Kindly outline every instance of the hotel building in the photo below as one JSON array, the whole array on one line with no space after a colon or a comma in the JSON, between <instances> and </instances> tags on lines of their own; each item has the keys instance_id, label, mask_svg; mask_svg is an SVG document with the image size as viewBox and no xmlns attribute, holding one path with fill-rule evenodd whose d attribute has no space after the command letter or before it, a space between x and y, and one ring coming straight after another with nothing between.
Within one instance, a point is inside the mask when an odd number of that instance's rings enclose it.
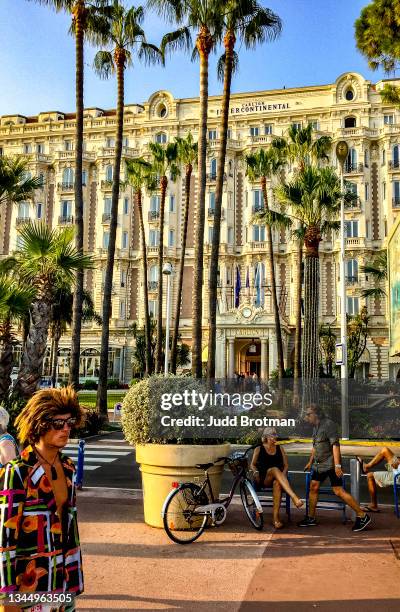
<instances>
[{"instance_id":1,"label":"hotel building","mask_svg":"<svg viewBox=\"0 0 400 612\"><path fill-rule=\"evenodd\" d=\"M374 286L372 280L360 270L382 248L400 209L400 110L382 102L379 92L385 82L372 83L356 73L344 73L333 84L233 94L230 106L229 133L223 191L217 325L217 377L232 376L234 371L255 371L265 378L276 368L276 346L266 261L265 227L252 223L253 213L263 207L260 185L250 183L246 177L244 155L270 144L274 137L285 135L290 124L305 125L310 122L318 134L330 135L334 142L345 139L349 147L349 156L345 165L345 179L358 196L357 204L346 212L346 242L347 311L354 315L366 303L370 317L370 336L357 375L396 379L400 366L400 358L389 356L387 304L384 299L362 299L361 289ZM40 219L53 228L74 224L74 114L53 111L40 113L36 116L9 115L0 117L0 155L27 155L32 175L43 176L43 187L36 192L35 201L6 206L0 213L0 255L5 256L19 247L19 228L28 221ZM115 111L90 108L85 110L83 169L85 248L95 258L95 269L87 272L85 282L99 312L101 308L109 231L116 121ZM129 328L135 320L143 326L143 287L138 216L132 187L122 187L120 195L110 331L109 375L127 382L132 376L132 356L134 341ZM169 91L157 91L143 104L127 104L125 108L123 156L128 160L144 154L150 141L166 143L191 131L196 139L198 130L198 98L176 99ZM288 230L274 231L275 262L286 366L293 362L296 287L301 280L297 275L297 248ZM204 305L204 361L207 357L208 298L207 291L215 199L216 160L219 140L220 95L209 97L207 183L206 203ZM323 240L320 247L320 321L331 325L339 337L340 319L339 272L339 235L333 234ZM184 191L184 176L168 184L164 233L164 256L177 272L179 262ZM157 261L159 232L159 192L144 195L144 208L149 272L148 279L151 313L156 314L158 279ZM182 340L190 345L194 243L194 217L198 188L195 174L192 178L188 239L186 253L180 328ZM85 324L82 333L81 379L96 377L99 365L100 329L94 324ZM67 376L69 339L67 333L61 340L59 376ZM175 309L177 275L172 275L172 314ZM330 164L338 166L333 152ZM234 291L240 276L240 292Z\"/></svg>"}]
</instances>

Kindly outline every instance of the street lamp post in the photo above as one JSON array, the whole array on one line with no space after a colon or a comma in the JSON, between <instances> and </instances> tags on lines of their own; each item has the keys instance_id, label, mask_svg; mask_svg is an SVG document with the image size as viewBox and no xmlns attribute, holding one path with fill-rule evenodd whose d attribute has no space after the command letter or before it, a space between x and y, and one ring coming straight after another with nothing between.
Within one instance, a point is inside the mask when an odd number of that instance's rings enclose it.
<instances>
[{"instance_id":1,"label":"street lamp post","mask_svg":"<svg viewBox=\"0 0 400 612\"><path fill-rule=\"evenodd\" d=\"M344 165L348 155L349 149L346 141L338 141L336 148L336 155L340 165L341 194L342 192L341 203L340 240L340 285L341 307L341 353L342 357L341 364L342 400L342 438L349 439L349 426L347 400L348 396L347 381L348 377L347 356L347 307L346 288L345 265L345 247L346 239L345 235L344 188Z\"/></svg>"},{"instance_id":2,"label":"street lamp post","mask_svg":"<svg viewBox=\"0 0 400 612\"><path fill-rule=\"evenodd\" d=\"M164 264L162 272L167 278L167 285L166 308L166 325L165 348L164 376L168 376L169 352L169 346L170 324L170 303L171 281L172 267L171 263L168 262Z\"/></svg>"}]
</instances>

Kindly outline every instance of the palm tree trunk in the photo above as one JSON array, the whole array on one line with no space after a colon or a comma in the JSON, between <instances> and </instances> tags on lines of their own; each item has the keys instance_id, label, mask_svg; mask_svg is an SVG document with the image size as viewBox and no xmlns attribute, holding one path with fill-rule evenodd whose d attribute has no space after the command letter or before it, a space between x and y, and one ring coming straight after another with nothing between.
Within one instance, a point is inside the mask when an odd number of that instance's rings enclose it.
<instances>
[{"instance_id":1,"label":"palm tree trunk","mask_svg":"<svg viewBox=\"0 0 400 612\"><path fill-rule=\"evenodd\" d=\"M30 312L31 318L31 322L27 339L25 345L17 380L14 389L16 393L25 399L29 399L37 389L42 375L44 357L46 352L48 332L51 315L51 303L37 298L32 302Z\"/></svg>"},{"instance_id":2,"label":"palm tree trunk","mask_svg":"<svg viewBox=\"0 0 400 612\"><path fill-rule=\"evenodd\" d=\"M12 345L11 322L9 318L6 318L2 325L0 345L0 401L4 401L7 397L12 383L11 376L13 365L13 349Z\"/></svg>"},{"instance_id":3,"label":"palm tree trunk","mask_svg":"<svg viewBox=\"0 0 400 612\"><path fill-rule=\"evenodd\" d=\"M155 359L156 363L156 371L157 373L162 371L162 334L163 308L163 258L164 236L164 228L165 206L166 192L168 181L167 176L161 176L161 183L160 213L159 236L158 267L158 294L157 317L157 334Z\"/></svg>"},{"instance_id":4,"label":"palm tree trunk","mask_svg":"<svg viewBox=\"0 0 400 612\"><path fill-rule=\"evenodd\" d=\"M109 339L109 328L111 315L112 301L112 288L115 253L116 235L118 216L118 204L120 184L120 170L122 154L123 121L124 113L124 74L126 57L125 52L121 49L117 48L115 52L115 61L117 68L117 86L118 90L117 99L117 111L116 116L117 120L116 143L113 178L111 212L109 241L106 268L103 299L102 328L100 358L99 379L97 395L97 409L106 421L108 420L107 405L107 389L108 367Z\"/></svg>"},{"instance_id":5,"label":"palm tree trunk","mask_svg":"<svg viewBox=\"0 0 400 612\"><path fill-rule=\"evenodd\" d=\"M319 373L319 341L318 326L319 304L319 241L320 241L318 228L314 227L309 227L306 232L305 239L305 248L306 246L304 273L304 332L302 357L303 379L308 380L314 380L318 379Z\"/></svg>"},{"instance_id":6,"label":"palm tree trunk","mask_svg":"<svg viewBox=\"0 0 400 612\"><path fill-rule=\"evenodd\" d=\"M225 65L223 95L220 128L220 143L218 157L216 189L213 233L209 285L209 347L207 373L209 378L215 378L216 344L216 323L218 268L220 237L221 214L223 187L227 141L229 110L233 64L233 54L235 42L235 35L233 31L228 31L225 36L224 40L225 50Z\"/></svg>"},{"instance_id":7,"label":"palm tree trunk","mask_svg":"<svg viewBox=\"0 0 400 612\"><path fill-rule=\"evenodd\" d=\"M85 0L77 0L73 12L75 31L76 63L76 117L75 140L75 185L74 189L75 201L75 224L76 232L75 236L76 248L83 253L84 243L83 198L82 182L83 132L83 124L84 102L83 98L84 80L84 36L86 16ZM69 378L70 383L77 386L79 382L80 351L83 301L84 275L83 269L76 272L76 284L74 293L71 335L71 360Z\"/></svg>"},{"instance_id":8,"label":"palm tree trunk","mask_svg":"<svg viewBox=\"0 0 400 612\"><path fill-rule=\"evenodd\" d=\"M54 335L53 342L53 358L52 362L51 381L52 387L56 386L57 379L58 357L59 343L61 335L61 331L58 325Z\"/></svg>"},{"instance_id":9,"label":"palm tree trunk","mask_svg":"<svg viewBox=\"0 0 400 612\"><path fill-rule=\"evenodd\" d=\"M301 377L301 337L302 315L301 310L302 288L302 270L303 248L302 240L299 239L298 244L297 274L298 283L295 298L295 341L294 372L294 378L297 379Z\"/></svg>"},{"instance_id":10,"label":"palm tree trunk","mask_svg":"<svg viewBox=\"0 0 400 612\"><path fill-rule=\"evenodd\" d=\"M192 165L188 164L186 167L185 182L185 195L184 218L182 230L181 250L179 267L178 278L176 309L174 321L174 327L172 340L171 357L171 372L176 375L177 361L177 347L179 332L180 314L181 308L183 281L184 267L187 237L188 221L189 217L190 195L191 187Z\"/></svg>"},{"instance_id":11,"label":"palm tree trunk","mask_svg":"<svg viewBox=\"0 0 400 612\"><path fill-rule=\"evenodd\" d=\"M49 360L47 369L46 370L46 375L50 377L51 377L52 373L52 367L54 355L54 330L50 330L50 335L51 339L50 352ZM53 327L53 325L50 326Z\"/></svg>"},{"instance_id":12,"label":"palm tree trunk","mask_svg":"<svg viewBox=\"0 0 400 612\"><path fill-rule=\"evenodd\" d=\"M142 198L142 193L139 189L136 194L141 236L143 273L144 291L145 333L145 367L147 376L151 375L152 369L151 344L151 336L148 291L148 269L147 262L146 239L143 217Z\"/></svg>"},{"instance_id":13,"label":"palm tree trunk","mask_svg":"<svg viewBox=\"0 0 400 612\"><path fill-rule=\"evenodd\" d=\"M198 162L199 190L196 211L194 257L193 286L192 315L192 373L197 378L202 378L202 302L203 280L203 261L205 214L206 168L207 128L208 98L208 60L212 47L212 37L207 27L203 26L198 35L196 43L200 58L200 82L199 115Z\"/></svg>"},{"instance_id":14,"label":"palm tree trunk","mask_svg":"<svg viewBox=\"0 0 400 612\"><path fill-rule=\"evenodd\" d=\"M272 305L275 327L275 331L277 346L278 372L279 379L284 379L284 362L282 336L280 320L280 316L277 295L276 281L274 261L273 242L271 224L266 224L267 247L268 257L267 262L269 275L271 280L271 291ZM265 209L269 210L266 182L266 177L261 177L261 186L263 194Z\"/></svg>"}]
</instances>

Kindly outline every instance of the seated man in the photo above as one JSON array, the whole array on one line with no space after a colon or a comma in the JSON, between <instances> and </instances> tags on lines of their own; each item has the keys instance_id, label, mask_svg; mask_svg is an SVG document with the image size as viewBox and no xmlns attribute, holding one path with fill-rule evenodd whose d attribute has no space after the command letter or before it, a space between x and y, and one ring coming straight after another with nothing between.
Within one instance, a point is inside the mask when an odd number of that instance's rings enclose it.
<instances>
[{"instance_id":1,"label":"seated man","mask_svg":"<svg viewBox=\"0 0 400 612\"><path fill-rule=\"evenodd\" d=\"M370 496L370 503L364 508L368 511L375 512L379 512L377 496L377 486L382 487L393 486L394 482L394 478L396 474L400 473L400 461L394 453L387 447L383 447L367 464L361 457L357 457L357 459L361 465L362 472L367 475L368 488ZM383 461L385 461L386 470L380 471L370 472L371 468Z\"/></svg>"}]
</instances>

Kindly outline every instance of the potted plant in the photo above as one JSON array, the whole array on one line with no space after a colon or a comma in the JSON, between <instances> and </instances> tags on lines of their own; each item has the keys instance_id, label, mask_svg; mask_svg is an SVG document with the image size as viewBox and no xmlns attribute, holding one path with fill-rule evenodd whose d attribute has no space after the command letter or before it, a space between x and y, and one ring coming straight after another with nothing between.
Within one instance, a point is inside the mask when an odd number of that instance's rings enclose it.
<instances>
[{"instance_id":1,"label":"potted plant","mask_svg":"<svg viewBox=\"0 0 400 612\"><path fill-rule=\"evenodd\" d=\"M168 414L172 418L187 418L188 414L196 414L197 406L186 405L163 411L161 407L161 395L166 392L170 395L181 394L184 390L202 392L207 388L202 381L184 376L170 375L166 377L154 375L137 383L129 389L123 401L122 416L122 427L126 440L136 447L136 460L139 464L142 477L145 522L151 526L162 527L161 510L166 497L175 482L197 481L204 476L204 472L194 467L196 464L212 462L221 457L229 455L231 445L220 438L208 438L204 427L192 427L188 429L179 425L161 427L161 417ZM214 493L219 495L223 469L223 462L212 467L209 472ZM207 420L212 408L201 411L203 419Z\"/></svg>"}]
</instances>

